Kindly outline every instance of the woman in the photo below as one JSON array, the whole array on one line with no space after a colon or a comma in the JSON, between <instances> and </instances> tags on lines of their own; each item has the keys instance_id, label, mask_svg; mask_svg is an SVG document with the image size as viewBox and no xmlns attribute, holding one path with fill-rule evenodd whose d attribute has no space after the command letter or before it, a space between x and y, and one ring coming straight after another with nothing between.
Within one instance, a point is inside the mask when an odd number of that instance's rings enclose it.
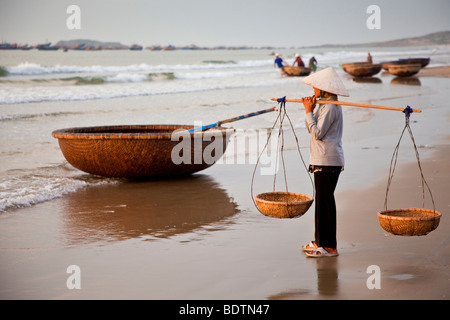
<instances>
[{"instance_id":1,"label":"woman","mask_svg":"<svg viewBox=\"0 0 450 320\"><path fill-rule=\"evenodd\" d=\"M307 255L313 257L338 256L336 234L336 209L334 193L340 174L344 167L344 157L342 143L343 119L341 106L333 104L320 104L316 111L316 99L333 101L337 101L337 95L348 96L348 93L335 71L330 67L305 78L301 81L313 87L315 96L302 98L306 114L305 118L306 126L310 134L310 172L314 173L315 191L315 240L302 247Z\"/></svg>"}]
</instances>

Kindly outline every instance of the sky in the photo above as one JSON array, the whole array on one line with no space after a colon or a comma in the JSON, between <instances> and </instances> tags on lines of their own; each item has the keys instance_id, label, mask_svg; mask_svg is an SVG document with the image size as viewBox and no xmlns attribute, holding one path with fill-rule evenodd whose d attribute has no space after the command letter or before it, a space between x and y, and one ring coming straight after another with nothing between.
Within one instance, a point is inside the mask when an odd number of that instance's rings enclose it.
<instances>
[{"instance_id":1,"label":"sky","mask_svg":"<svg viewBox=\"0 0 450 320\"><path fill-rule=\"evenodd\" d=\"M103 41L120 42L125 45L138 44L145 46L156 45L186 45L195 44L199 46L255 46L296 47L330 44L350 44L383 41L424 35L434 32L450 30L450 0L444 0L0 0L0 41L33 45L49 41L55 43L60 40L87 39ZM69 29L66 23L72 14L66 12L70 5L77 5L80 9L80 29ZM377 5L380 9L378 19L380 29L369 29L366 24L374 12L366 13L369 5Z\"/></svg>"}]
</instances>

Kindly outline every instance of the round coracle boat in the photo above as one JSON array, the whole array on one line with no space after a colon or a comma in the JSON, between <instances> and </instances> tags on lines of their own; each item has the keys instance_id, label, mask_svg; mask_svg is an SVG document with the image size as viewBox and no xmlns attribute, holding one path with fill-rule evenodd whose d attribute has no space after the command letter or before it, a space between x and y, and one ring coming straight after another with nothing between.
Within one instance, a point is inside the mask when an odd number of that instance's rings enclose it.
<instances>
[{"instance_id":1,"label":"round coracle boat","mask_svg":"<svg viewBox=\"0 0 450 320\"><path fill-rule=\"evenodd\" d=\"M386 71L389 71L389 66L392 65L404 64L408 64L408 61L406 60L395 60L397 61L393 61L383 62L382 65L382 69Z\"/></svg>"},{"instance_id":2,"label":"round coracle boat","mask_svg":"<svg viewBox=\"0 0 450 320\"><path fill-rule=\"evenodd\" d=\"M193 126L183 125L125 125L119 126L83 127L63 129L52 132L52 136L58 140L61 151L68 162L77 169L91 174L108 177L130 178L134 179L172 177L191 174L206 169L215 163L225 152L230 137L235 129L217 127L209 130L189 133L185 131L193 128Z\"/></svg>"},{"instance_id":3,"label":"round coracle boat","mask_svg":"<svg viewBox=\"0 0 450 320\"><path fill-rule=\"evenodd\" d=\"M382 211L378 212L378 216L381 227L386 231L394 235L413 236L418 236L425 235L434 230L438 227L440 221L441 213L434 210L418 208L408 208L406 209L395 209Z\"/></svg>"},{"instance_id":4,"label":"round coracle boat","mask_svg":"<svg viewBox=\"0 0 450 320\"><path fill-rule=\"evenodd\" d=\"M310 68L294 66L284 66L284 70L287 75L292 76L306 76L310 74L311 73L311 69Z\"/></svg>"},{"instance_id":5,"label":"round coracle boat","mask_svg":"<svg viewBox=\"0 0 450 320\"><path fill-rule=\"evenodd\" d=\"M406 59L399 59L399 60L383 62L382 64L382 68L387 71L389 71L389 67L390 65L407 64L420 64L421 68L423 68L427 66L430 63L431 59L429 58L410 58Z\"/></svg>"},{"instance_id":6,"label":"round coracle boat","mask_svg":"<svg viewBox=\"0 0 450 320\"><path fill-rule=\"evenodd\" d=\"M412 64L420 64L422 69L423 68L426 67L430 62L431 59L429 58L410 58L406 59L400 59L400 62L406 61L407 63Z\"/></svg>"},{"instance_id":7,"label":"round coracle boat","mask_svg":"<svg viewBox=\"0 0 450 320\"><path fill-rule=\"evenodd\" d=\"M299 217L306 213L313 202L313 197L304 194L288 192L268 192L259 194L254 197L255 202L258 209L263 215L279 218L290 218Z\"/></svg>"},{"instance_id":8,"label":"round coracle boat","mask_svg":"<svg viewBox=\"0 0 450 320\"><path fill-rule=\"evenodd\" d=\"M405 64L402 63L398 64L391 64L388 66L388 70L390 74L401 77L408 77L416 74L420 71L421 67L421 64Z\"/></svg>"},{"instance_id":9,"label":"round coracle boat","mask_svg":"<svg viewBox=\"0 0 450 320\"><path fill-rule=\"evenodd\" d=\"M360 63L347 63L342 65L343 70L349 74L355 77L368 77L372 76L376 74L381 70L382 66L381 64L373 64L362 62L358 62Z\"/></svg>"}]
</instances>

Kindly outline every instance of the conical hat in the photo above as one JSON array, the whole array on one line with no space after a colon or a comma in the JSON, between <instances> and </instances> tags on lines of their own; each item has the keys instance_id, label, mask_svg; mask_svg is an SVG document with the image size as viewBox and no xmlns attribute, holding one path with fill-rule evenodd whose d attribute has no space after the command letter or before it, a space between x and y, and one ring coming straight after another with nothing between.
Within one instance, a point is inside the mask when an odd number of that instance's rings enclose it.
<instances>
[{"instance_id":1,"label":"conical hat","mask_svg":"<svg viewBox=\"0 0 450 320\"><path fill-rule=\"evenodd\" d=\"M342 96L350 96L344 85L335 71L331 66L327 68L322 70L304 78L302 81L306 84L318 89L331 93Z\"/></svg>"}]
</instances>

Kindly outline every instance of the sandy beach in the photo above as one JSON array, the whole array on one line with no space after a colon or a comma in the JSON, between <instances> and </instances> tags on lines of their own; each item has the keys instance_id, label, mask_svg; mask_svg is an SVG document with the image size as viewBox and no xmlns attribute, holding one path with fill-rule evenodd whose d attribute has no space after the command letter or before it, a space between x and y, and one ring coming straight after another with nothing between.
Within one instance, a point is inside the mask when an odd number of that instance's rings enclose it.
<instances>
[{"instance_id":1,"label":"sandy beach","mask_svg":"<svg viewBox=\"0 0 450 320\"><path fill-rule=\"evenodd\" d=\"M187 178L153 181L122 181L103 183L101 178L83 175L82 179L88 186L52 199L0 214L0 299L132 299L173 300L304 300L379 299L396 300L427 299L448 300L450 291L450 230L448 189L450 178L450 132L448 128L450 117L447 93L450 88L449 67L435 67L422 70L413 85L392 83L391 77L381 76L382 83L359 84L345 77L352 86L351 101L382 105L421 108L423 113L411 115L411 126L419 152L424 175L431 188L436 208L443 215L438 228L426 236L416 237L393 236L379 226L377 212L383 210L390 161L404 124L404 116L402 112L346 109L344 115L344 146L346 166L338 184L336 195L338 210L338 258L308 259L301 251L300 247L313 239L314 211L313 207L302 217L294 219L277 219L264 216L255 209L250 190L254 164L219 163L206 170ZM394 180L389 195L389 208L420 207L422 198L418 166L409 137L404 135ZM296 149L286 151L286 164L290 190L311 194L311 185L298 158ZM236 96L245 93L264 107L272 106L265 99L285 95L297 97L299 84L289 81L285 87L275 87L270 93L265 89L232 89ZM81 289L69 289L67 283L71 274L68 268L75 265L81 270ZM152 100L160 105L173 103L163 96L130 98L137 109ZM210 99L183 92L179 101L203 100L205 116L215 117L209 106ZM258 175L255 179L255 193L270 190L272 177ZM379 289L370 289L367 284L371 265L380 269ZM303 157L308 158L307 131L299 126L296 130L302 145ZM69 164L55 162L58 172L72 172ZM55 140L51 140L49 149L62 159ZM293 115L303 112L298 105L287 106ZM261 120L267 128L273 119L270 114ZM94 109L108 103L86 102ZM237 128L245 128L254 122L236 123ZM243 114L238 101L233 112ZM79 121L93 120L83 115ZM431 205L426 193L426 208ZM162 107L160 113L171 113ZM213 97L228 100L219 94ZM59 124L69 124L64 118Z\"/></svg>"},{"instance_id":2,"label":"sandy beach","mask_svg":"<svg viewBox=\"0 0 450 320\"><path fill-rule=\"evenodd\" d=\"M440 67L433 67L421 69L421 70L418 75L419 76L438 77L446 78L450 77L450 66L444 66Z\"/></svg>"}]
</instances>

